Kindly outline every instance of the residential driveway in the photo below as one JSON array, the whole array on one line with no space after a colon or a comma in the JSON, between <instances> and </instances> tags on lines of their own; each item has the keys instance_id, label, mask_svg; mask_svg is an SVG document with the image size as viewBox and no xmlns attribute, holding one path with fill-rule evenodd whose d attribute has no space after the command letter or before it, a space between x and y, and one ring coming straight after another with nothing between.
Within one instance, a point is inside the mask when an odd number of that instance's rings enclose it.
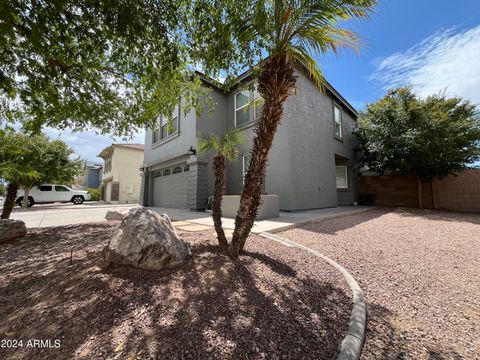
<instances>
[{"instance_id":1,"label":"residential driveway","mask_svg":"<svg viewBox=\"0 0 480 360\"><path fill-rule=\"evenodd\" d=\"M327 255L345 267L357 280L365 293L367 305L367 333L362 359L480 359L480 215L404 209L375 209L365 213L309 224L279 233L283 237L293 240Z\"/></svg>"},{"instance_id":2,"label":"residential driveway","mask_svg":"<svg viewBox=\"0 0 480 360\"><path fill-rule=\"evenodd\" d=\"M27 228L38 227L58 226L92 222L103 221L108 210L118 208L131 208L139 205L137 204L106 204L95 202L87 202L81 205L65 204L54 204L36 205L28 209L15 208L10 217L10 218L25 221Z\"/></svg>"}]
</instances>

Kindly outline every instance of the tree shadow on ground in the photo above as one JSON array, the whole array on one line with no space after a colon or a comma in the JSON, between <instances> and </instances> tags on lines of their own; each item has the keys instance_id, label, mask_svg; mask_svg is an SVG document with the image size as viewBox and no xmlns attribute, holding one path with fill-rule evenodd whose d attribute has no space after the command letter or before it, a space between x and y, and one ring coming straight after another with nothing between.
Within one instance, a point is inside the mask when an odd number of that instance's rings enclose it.
<instances>
[{"instance_id":1,"label":"tree shadow on ground","mask_svg":"<svg viewBox=\"0 0 480 360\"><path fill-rule=\"evenodd\" d=\"M334 359L339 344L346 332L351 306L350 294L326 276L315 277L282 260L282 256L260 251L258 245L251 245L239 260L233 261L206 240L212 238L210 230L204 240L192 245L192 259L181 269L154 272L124 267L113 267L103 271L95 266L101 250L115 227L101 223L97 224L36 230L20 241L0 245L0 332L14 339L61 339L61 348L42 348L0 349L0 358L12 357L22 359L122 358L140 354L139 358L180 359L202 359L303 358ZM70 265L70 250L73 250L73 263Z\"/></svg>"}]
</instances>

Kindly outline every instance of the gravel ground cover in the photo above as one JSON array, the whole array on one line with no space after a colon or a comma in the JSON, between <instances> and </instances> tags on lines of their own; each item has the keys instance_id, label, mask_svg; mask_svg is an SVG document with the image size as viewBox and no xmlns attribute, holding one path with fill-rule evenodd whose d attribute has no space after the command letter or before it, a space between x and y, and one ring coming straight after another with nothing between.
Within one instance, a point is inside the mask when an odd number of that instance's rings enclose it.
<instances>
[{"instance_id":1,"label":"gravel ground cover","mask_svg":"<svg viewBox=\"0 0 480 360\"><path fill-rule=\"evenodd\" d=\"M105 246L117 222L101 222L81 225L33 229L20 241L0 245L0 340L23 340L23 347L9 348L7 341L0 349L0 359L261 359L334 359L338 346L346 333L351 309L350 291L342 277L327 264L301 251L258 237L250 237L244 257L233 262L216 249L213 230L198 232L179 232L180 236L192 244L192 257L185 266L177 270L150 272L129 268L115 267L103 270L96 266L101 249ZM27 341L34 340L51 340L50 348L27 348ZM55 340L61 340L57 348Z\"/></svg>"},{"instance_id":2,"label":"gravel ground cover","mask_svg":"<svg viewBox=\"0 0 480 360\"><path fill-rule=\"evenodd\" d=\"M365 293L367 305L367 328L366 339L362 359L480 359L480 215L409 209L387 209L383 208L356 215L306 225L280 233L279 235L307 246L330 257L344 266L357 280Z\"/></svg>"}]
</instances>

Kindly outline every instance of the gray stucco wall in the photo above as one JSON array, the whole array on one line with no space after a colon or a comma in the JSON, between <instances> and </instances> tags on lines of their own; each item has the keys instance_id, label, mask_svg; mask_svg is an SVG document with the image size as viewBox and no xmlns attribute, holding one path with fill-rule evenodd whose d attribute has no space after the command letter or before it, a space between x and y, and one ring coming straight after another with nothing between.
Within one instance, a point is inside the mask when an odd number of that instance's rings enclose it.
<instances>
[{"instance_id":1,"label":"gray stucco wall","mask_svg":"<svg viewBox=\"0 0 480 360\"><path fill-rule=\"evenodd\" d=\"M227 127L226 116L227 112L226 107L226 97L224 93L217 90L212 89L209 95L211 99L216 104L212 112L206 104L201 115L197 117L196 126L196 131L199 137L203 134L215 134L220 137L225 134ZM198 153L197 155L198 161L207 163L206 168L207 188L203 190L209 195L207 197L213 195L214 180L213 161L214 151L210 151L203 154ZM198 149L197 141L194 146Z\"/></svg>"},{"instance_id":2,"label":"gray stucco wall","mask_svg":"<svg viewBox=\"0 0 480 360\"><path fill-rule=\"evenodd\" d=\"M349 111L327 91L321 93L303 73L297 71L297 95L290 98L286 105L284 117L289 119L288 123L291 134L295 134L295 141L290 141L290 165L292 188L295 194L292 200L292 209L304 209L337 206L338 202L337 196L335 166L335 154L348 159L353 159L353 149L354 141L351 134L354 126L354 120ZM334 118L333 111L335 103L342 109L342 126L343 140L338 140L334 135ZM351 191L343 191L341 197L352 196Z\"/></svg>"},{"instance_id":3,"label":"gray stucco wall","mask_svg":"<svg viewBox=\"0 0 480 360\"><path fill-rule=\"evenodd\" d=\"M265 191L269 194L278 194L280 198L280 208L286 211L337 206L339 197L342 203L351 203L353 199L353 184L348 191L343 191L337 197L335 165L335 153L349 159L353 159L353 140L350 135L354 125L353 117L341 103L336 102L342 109L343 135L343 141L335 140L334 133L333 106L334 102L333 97L329 92L321 93L303 73L297 71L297 94L290 97L284 108L284 116L275 136L274 142L270 152L265 185ZM240 158L239 161L228 166L227 177L227 194L235 195L240 193L242 189L242 163ZM227 117L228 127L234 126L234 93L227 95ZM253 136L252 125L244 127L248 142L239 148L241 154L249 154ZM349 175L349 182L354 178Z\"/></svg>"},{"instance_id":4,"label":"gray stucco wall","mask_svg":"<svg viewBox=\"0 0 480 360\"><path fill-rule=\"evenodd\" d=\"M304 74L297 71L297 94L291 96L285 105L283 119L278 128L269 157L264 193L280 195L280 208L287 211L328 207L352 203L356 196L356 186L350 166L348 175L349 189L336 191L336 157L349 166L353 155L354 139L350 136L355 124L352 114L342 103L336 102L342 109L343 141L334 138L334 121L333 117L334 97L327 91L322 94ZM155 168L161 162L169 163L185 158L185 154L191 145L198 149L197 136L203 133L214 133L221 137L226 130L234 126L234 91L226 95L218 90L212 90L210 95L217 105L213 114L209 113L207 107L198 118L193 111L185 116L180 109L179 126L180 131L177 136L158 145L151 146L151 130L146 130L145 159L147 166ZM196 197L194 203L203 203L203 197L212 195L214 178L212 168L213 152L189 157L189 162L197 161L206 165L206 180L199 182L204 188L196 190L202 199ZM226 195L237 195L241 193L243 185L242 172L242 156L238 160L227 165ZM244 131L247 142L239 147L239 155L245 155L250 153L253 136L253 122L238 127Z\"/></svg>"},{"instance_id":5,"label":"gray stucco wall","mask_svg":"<svg viewBox=\"0 0 480 360\"><path fill-rule=\"evenodd\" d=\"M289 209L291 206L290 175L290 162L288 154L290 138L288 132L288 128L283 121L279 126L270 152L265 183L265 193L270 194L276 194L280 196L280 209ZM253 122L238 127L243 130L246 140L245 144L238 146L240 156L238 160L232 163L227 166L227 186L226 193L229 195L237 195L241 193L243 186L242 167L243 169L242 156L250 153L254 134L253 131ZM232 92L227 97L227 128L235 127L234 97L236 92Z\"/></svg>"},{"instance_id":6,"label":"gray stucco wall","mask_svg":"<svg viewBox=\"0 0 480 360\"><path fill-rule=\"evenodd\" d=\"M178 133L155 144L152 144L152 129L146 129L145 136L145 156L144 160L146 165L150 167L161 162L186 155L190 146L196 146L196 114L192 109L188 114L184 115L183 106L181 106L177 113L179 121L179 129Z\"/></svg>"}]
</instances>

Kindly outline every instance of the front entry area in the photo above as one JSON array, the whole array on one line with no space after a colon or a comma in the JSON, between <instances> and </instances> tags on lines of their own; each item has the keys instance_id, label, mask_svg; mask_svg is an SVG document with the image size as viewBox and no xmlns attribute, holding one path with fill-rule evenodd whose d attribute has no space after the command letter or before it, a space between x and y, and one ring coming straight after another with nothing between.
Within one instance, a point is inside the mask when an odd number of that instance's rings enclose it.
<instances>
[{"instance_id":1,"label":"front entry area","mask_svg":"<svg viewBox=\"0 0 480 360\"><path fill-rule=\"evenodd\" d=\"M183 209L187 207L188 168L184 163L154 172L154 176L153 203L154 207L159 207Z\"/></svg>"}]
</instances>

